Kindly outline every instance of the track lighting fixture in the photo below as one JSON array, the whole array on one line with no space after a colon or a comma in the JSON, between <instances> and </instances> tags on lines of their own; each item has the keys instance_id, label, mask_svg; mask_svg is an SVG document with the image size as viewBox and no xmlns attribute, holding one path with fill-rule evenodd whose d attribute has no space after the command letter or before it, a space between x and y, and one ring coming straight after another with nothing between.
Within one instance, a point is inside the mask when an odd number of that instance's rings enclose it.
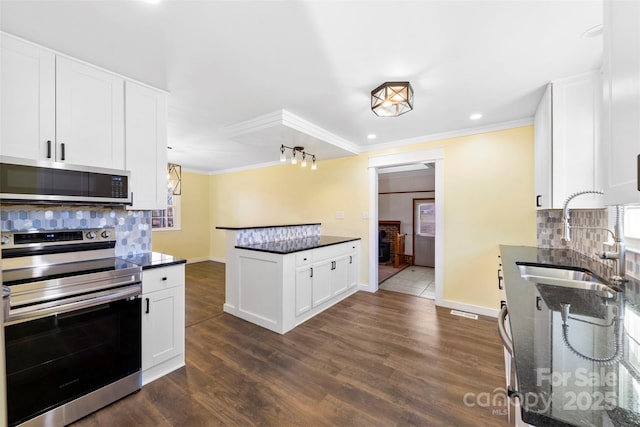
<instances>
[{"instance_id":1,"label":"track lighting fixture","mask_svg":"<svg viewBox=\"0 0 640 427\"><path fill-rule=\"evenodd\" d=\"M311 169L316 170L317 168L315 155L304 151L304 147L300 146L290 147L281 145L280 150L280 162L286 162L287 160L286 150L291 150L291 154L290 161L294 165L298 163L298 157L300 157L301 163L301 167L307 167L307 157L311 157Z\"/></svg>"}]
</instances>

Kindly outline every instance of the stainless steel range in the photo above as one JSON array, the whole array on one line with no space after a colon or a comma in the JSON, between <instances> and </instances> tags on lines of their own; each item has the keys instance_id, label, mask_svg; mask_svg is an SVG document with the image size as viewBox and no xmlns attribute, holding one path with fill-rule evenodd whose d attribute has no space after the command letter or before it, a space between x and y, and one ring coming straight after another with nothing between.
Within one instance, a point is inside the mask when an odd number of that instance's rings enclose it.
<instances>
[{"instance_id":1,"label":"stainless steel range","mask_svg":"<svg viewBox=\"0 0 640 427\"><path fill-rule=\"evenodd\" d=\"M1 233L4 319L8 426L60 426L68 424L139 389L141 384L141 267L115 257L115 233L113 229L91 229Z\"/></svg>"}]
</instances>

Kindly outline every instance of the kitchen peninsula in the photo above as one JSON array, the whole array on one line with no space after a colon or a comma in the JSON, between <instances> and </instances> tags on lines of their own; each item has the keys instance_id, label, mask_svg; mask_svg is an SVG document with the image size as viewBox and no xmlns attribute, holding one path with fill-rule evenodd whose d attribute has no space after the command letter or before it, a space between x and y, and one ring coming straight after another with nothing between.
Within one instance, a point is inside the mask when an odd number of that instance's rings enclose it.
<instances>
[{"instance_id":1,"label":"kitchen peninsula","mask_svg":"<svg viewBox=\"0 0 640 427\"><path fill-rule=\"evenodd\" d=\"M224 311L270 330L283 334L354 293L358 290L360 238L320 235L320 223L309 224L279 225L244 227L216 227L226 231L226 275Z\"/></svg>"}]
</instances>

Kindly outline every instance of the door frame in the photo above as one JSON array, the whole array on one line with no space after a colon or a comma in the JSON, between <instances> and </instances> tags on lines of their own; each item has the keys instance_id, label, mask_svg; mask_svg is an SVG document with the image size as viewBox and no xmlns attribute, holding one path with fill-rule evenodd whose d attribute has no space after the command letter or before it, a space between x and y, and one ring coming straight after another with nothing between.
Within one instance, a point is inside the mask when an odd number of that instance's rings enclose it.
<instances>
[{"instance_id":1,"label":"door frame","mask_svg":"<svg viewBox=\"0 0 640 427\"><path fill-rule=\"evenodd\" d=\"M444 267L444 190L444 166L445 160L443 147L435 147L392 154L370 156L368 161L369 189L369 276L369 285L360 289L376 293L378 289L378 223L379 219L378 210L378 168L425 163L435 163L436 236L435 241L435 304L441 306L443 299Z\"/></svg>"},{"instance_id":2,"label":"door frame","mask_svg":"<svg viewBox=\"0 0 640 427\"><path fill-rule=\"evenodd\" d=\"M423 198L413 198L411 207L412 209L412 223L413 231L412 229L413 234L412 239L412 254L415 263L416 255L415 245L416 241L416 214L415 205L416 201L433 201L435 206L435 197ZM437 216L436 221L437 223Z\"/></svg>"}]
</instances>

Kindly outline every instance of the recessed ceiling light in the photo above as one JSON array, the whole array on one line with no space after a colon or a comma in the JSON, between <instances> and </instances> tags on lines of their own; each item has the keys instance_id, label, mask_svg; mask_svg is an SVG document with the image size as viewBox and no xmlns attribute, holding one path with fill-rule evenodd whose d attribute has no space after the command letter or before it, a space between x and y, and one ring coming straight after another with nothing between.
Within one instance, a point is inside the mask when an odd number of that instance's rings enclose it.
<instances>
[{"instance_id":1,"label":"recessed ceiling light","mask_svg":"<svg viewBox=\"0 0 640 427\"><path fill-rule=\"evenodd\" d=\"M477 120L481 118L482 118L482 114L478 113L473 113L475 114L471 114L469 118L472 120Z\"/></svg>"},{"instance_id":2,"label":"recessed ceiling light","mask_svg":"<svg viewBox=\"0 0 640 427\"><path fill-rule=\"evenodd\" d=\"M374 134L371 134L367 135L367 138L370 140L372 140L376 138L376 135Z\"/></svg>"},{"instance_id":3,"label":"recessed ceiling light","mask_svg":"<svg viewBox=\"0 0 640 427\"><path fill-rule=\"evenodd\" d=\"M146 3L152 4L156 4L160 3L161 0L140 0Z\"/></svg>"}]
</instances>

